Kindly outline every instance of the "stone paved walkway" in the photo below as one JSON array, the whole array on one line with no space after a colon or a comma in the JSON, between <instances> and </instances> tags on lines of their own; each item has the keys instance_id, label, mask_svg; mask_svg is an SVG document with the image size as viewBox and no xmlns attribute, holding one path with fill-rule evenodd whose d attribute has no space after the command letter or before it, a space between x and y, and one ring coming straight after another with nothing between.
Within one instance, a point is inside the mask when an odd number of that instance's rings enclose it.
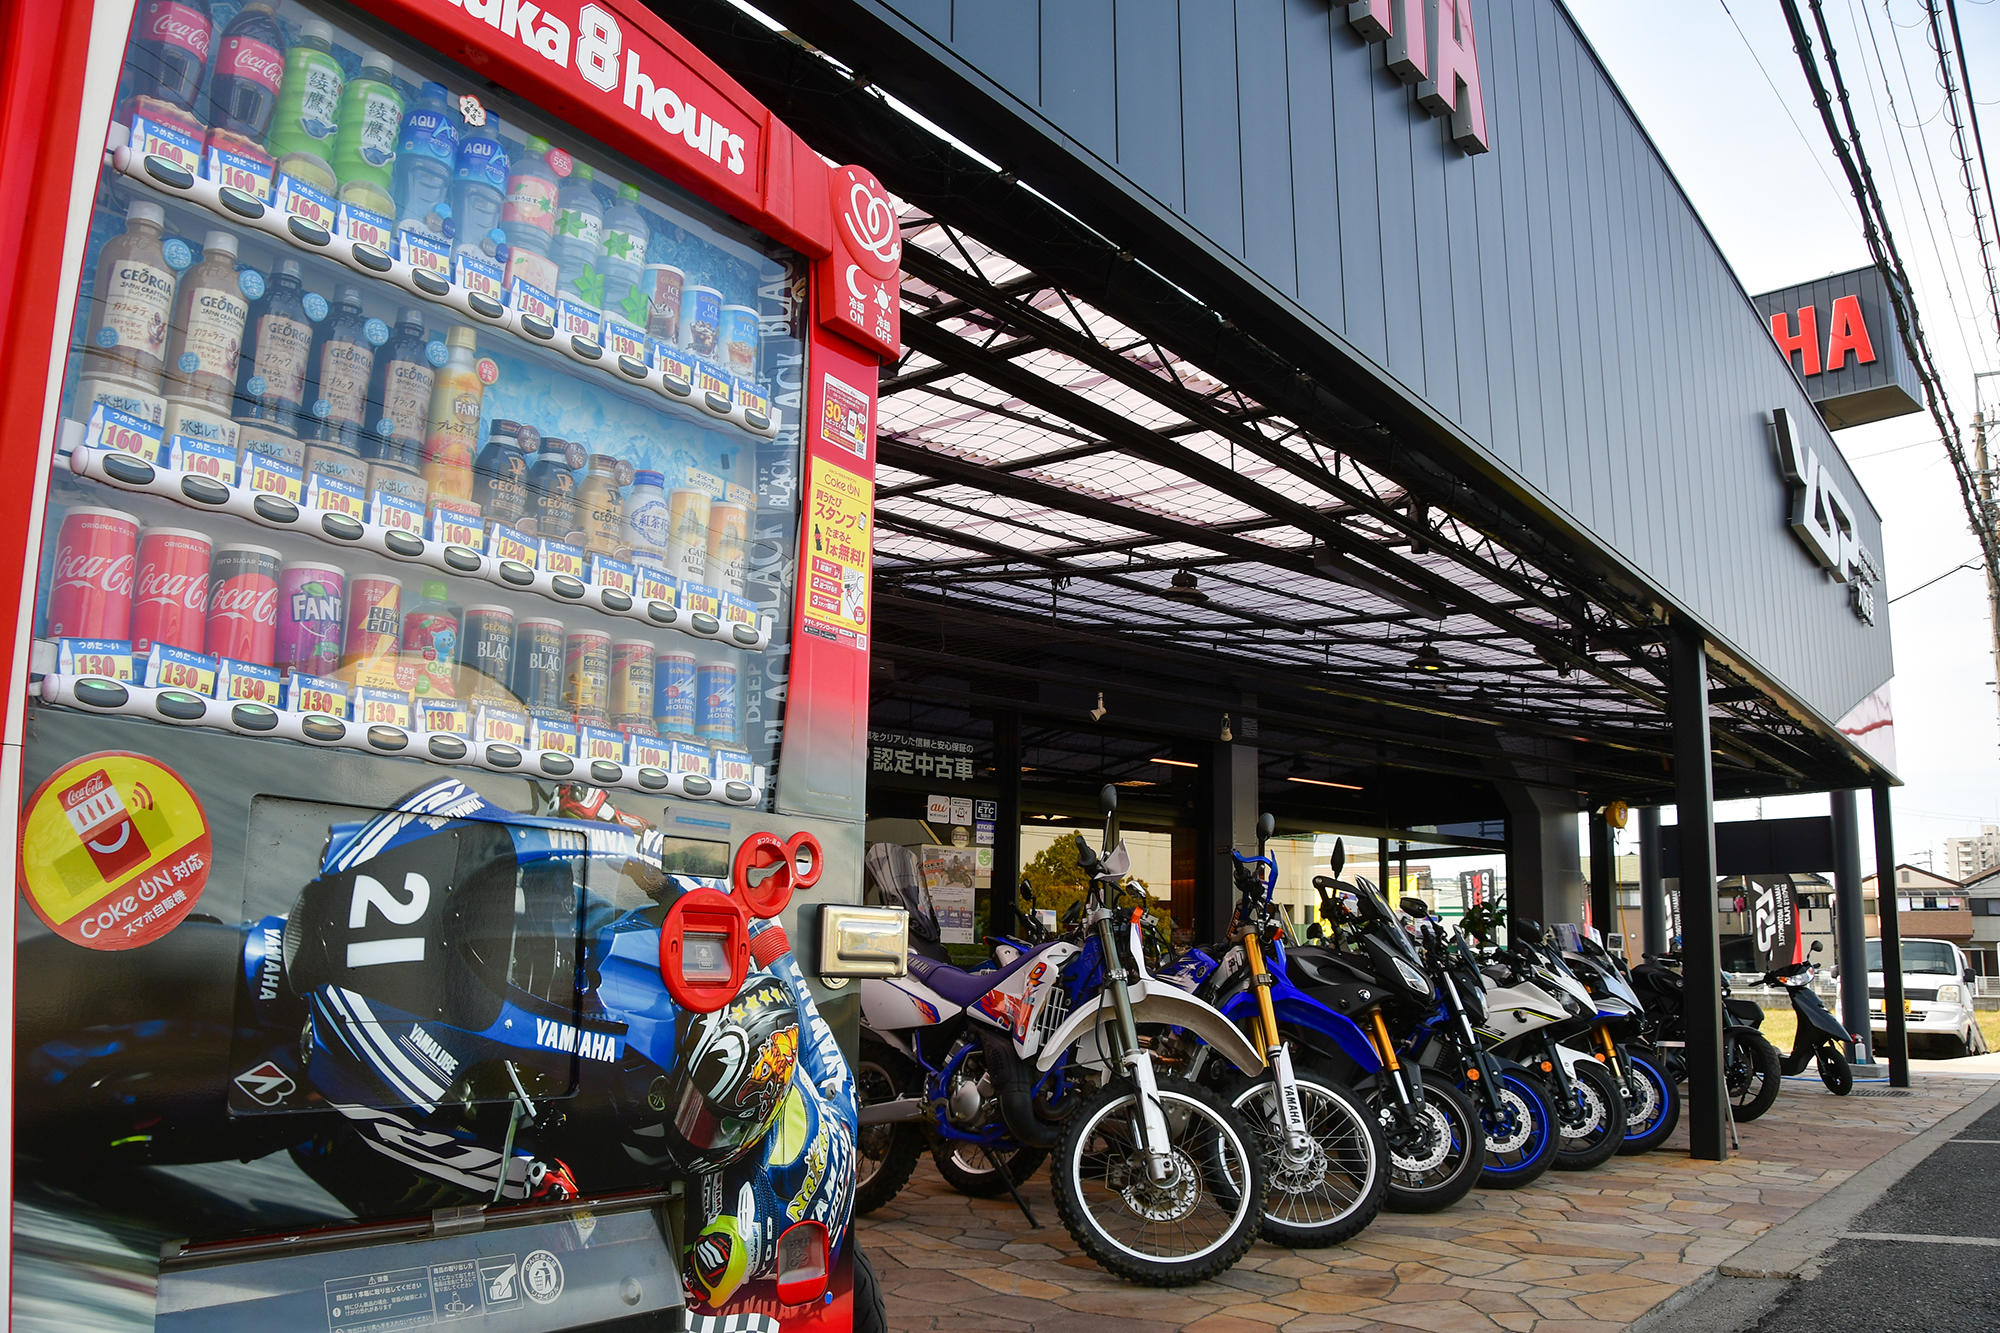
<instances>
[{"instance_id":1,"label":"stone paved walkway","mask_svg":"<svg viewBox=\"0 0 2000 1333\"><path fill-rule=\"evenodd\" d=\"M1592 1173L1554 1173L1513 1192L1477 1190L1451 1209L1424 1217L1385 1213L1353 1242L1324 1251L1291 1251L1260 1242L1238 1266L1212 1283L1169 1291L1137 1287L1111 1277L1086 1258L1059 1225L1044 1170L1024 1191L1043 1226L1032 1232L1009 1200L968 1200L945 1186L926 1158L899 1199L861 1221L861 1234L887 1295L891 1330L1088 1330L1092 1333L1185 1330L1189 1333L1253 1333L1375 1329L1465 1333L1559 1329L1572 1333L1623 1327L1899 1144L1992 1087L1991 1081L1929 1076L1903 1096L1864 1087L1857 1096L1836 1099L1815 1082L1789 1080L1773 1111L1742 1130L1743 1149L1725 1163L1697 1163L1687 1156L1684 1129L1651 1155L1616 1158Z\"/></svg>"}]
</instances>

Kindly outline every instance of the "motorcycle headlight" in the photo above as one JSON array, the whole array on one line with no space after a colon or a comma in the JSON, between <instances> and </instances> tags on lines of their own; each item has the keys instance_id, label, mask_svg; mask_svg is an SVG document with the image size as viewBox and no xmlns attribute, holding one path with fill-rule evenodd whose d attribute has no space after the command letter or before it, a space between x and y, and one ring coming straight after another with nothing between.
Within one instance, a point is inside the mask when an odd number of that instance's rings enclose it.
<instances>
[{"instance_id":1,"label":"motorcycle headlight","mask_svg":"<svg viewBox=\"0 0 2000 1333\"><path fill-rule=\"evenodd\" d=\"M1428 996L1434 991L1428 979L1419 971L1401 959L1392 959L1400 981L1415 994Z\"/></svg>"},{"instance_id":2,"label":"motorcycle headlight","mask_svg":"<svg viewBox=\"0 0 2000 1333\"><path fill-rule=\"evenodd\" d=\"M1942 1005L1957 1006L1963 1003L1963 992L1960 986L1953 984L1947 984L1939 987L1937 994L1937 1002Z\"/></svg>"}]
</instances>

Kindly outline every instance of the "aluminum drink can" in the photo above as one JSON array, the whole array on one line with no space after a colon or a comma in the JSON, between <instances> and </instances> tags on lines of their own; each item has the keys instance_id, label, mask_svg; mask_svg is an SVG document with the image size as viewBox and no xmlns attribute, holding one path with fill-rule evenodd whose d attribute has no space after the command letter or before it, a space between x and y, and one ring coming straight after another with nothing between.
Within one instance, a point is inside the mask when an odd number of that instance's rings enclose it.
<instances>
[{"instance_id":1,"label":"aluminum drink can","mask_svg":"<svg viewBox=\"0 0 2000 1333\"><path fill-rule=\"evenodd\" d=\"M710 503L705 558L706 580L709 585L728 593L742 595L745 574L748 513L745 505L717 501Z\"/></svg>"},{"instance_id":2,"label":"aluminum drink can","mask_svg":"<svg viewBox=\"0 0 2000 1333\"><path fill-rule=\"evenodd\" d=\"M611 642L608 634L592 630L582 630L570 633L564 642L563 683L563 705L579 719L602 722L607 719L610 681L609 674Z\"/></svg>"},{"instance_id":3,"label":"aluminum drink can","mask_svg":"<svg viewBox=\"0 0 2000 1333\"><path fill-rule=\"evenodd\" d=\"M706 491L691 489L676 489L669 495L669 531L666 555L668 572L683 582L706 583L711 498Z\"/></svg>"},{"instance_id":4,"label":"aluminum drink can","mask_svg":"<svg viewBox=\"0 0 2000 1333\"><path fill-rule=\"evenodd\" d=\"M314 676L331 676L339 667L343 649L346 576L342 568L314 561L285 564L279 576L279 619L275 665L287 671Z\"/></svg>"},{"instance_id":5,"label":"aluminum drink can","mask_svg":"<svg viewBox=\"0 0 2000 1333\"><path fill-rule=\"evenodd\" d=\"M153 527L146 529L139 540L131 628L133 654L144 655L157 643L200 653L205 642L213 542L205 533L187 529Z\"/></svg>"},{"instance_id":6,"label":"aluminum drink can","mask_svg":"<svg viewBox=\"0 0 2000 1333\"><path fill-rule=\"evenodd\" d=\"M725 305L721 309L719 362L732 374L754 380L757 371L760 336L758 313L755 308L741 305Z\"/></svg>"},{"instance_id":7,"label":"aluminum drink can","mask_svg":"<svg viewBox=\"0 0 2000 1333\"><path fill-rule=\"evenodd\" d=\"M525 708L558 711L563 708L565 631L561 622L553 619L537 618L518 621L515 633L513 660L513 691Z\"/></svg>"},{"instance_id":8,"label":"aluminum drink can","mask_svg":"<svg viewBox=\"0 0 2000 1333\"><path fill-rule=\"evenodd\" d=\"M684 271L671 264L658 263L645 265L641 289L650 302L646 333L678 347L684 282Z\"/></svg>"},{"instance_id":9,"label":"aluminum drink can","mask_svg":"<svg viewBox=\"0 0 2000 1333\"><path fill-rule=\"evenodd\" d=\"M344 664L357 668L357 677L393 677L398 662L401 630L401 584L395 578L368 576L351 579L346 589L345 630L342 659Z\"/></svg>"},{"instance_id":10,"label":"aluminum drink can","mask_svg":"<svg viewBox=\"0 0 2000 1333\"><path fill-rule=\"evenodd\" d=\"M134 574L139 536L139 520L129 512L108 508L80 507L67 511L60 526L46 619L49 638L98 638L124 640L129 637L132 611Z\"/></svg>"},{"instance_id":11,"label":"aluminum drink can","mask_svg":"<svg viewBox=\"0 0 2000 1333\"><path fill-rule=\"evenodd\" d=\"M264 666L275 665L281 556L276 550L246 543L217 548L212 559L205 652L209 654Z\"/></svg>"},{"instance_id":12,"label":"aluminum drink can","mask_svg":"<svg viewBox=\"0 0 2000 1333\"><path fill-rule=\"evenodd\" d=\"M472 672L469 682L471 691L476 697L493 698L509 695L514 653L515 617L511 610L503 606L486 604L470 606L465 610L462 626L461 662Z\"/></svg>"},{"instance_id":13,"label":"aluminum drink can","mask_svg":"<svg viewBox=\"0 0 2000 1333\"><path fill-rule=\"evenodd\" d=\"M696 659L691 651L669 651L656 654L655 660L653 716L659 731L664 734L693 735L695 722Z\"/></svg>"},{"instance_id":14,"label":"aluminum drink can","mask_svg":"<svg viewBox=\"0 0 2000 1333\"><path fill-rule=\"evenodd\" d=\"M651 722L655 688L655 648L650 640L630 639L612 643L610 674L610 717L613 724L621 726Z\"/></svg>"},{"instance_id":15,"label":"aluminum drink can","mask_svg":"<svg viewBox=\"0 0 2000 1333\"><path fill-rule=\"evenodd\" d=\"M702 663L697 667L695 697L695 733L700 739L733 741L738 734L739 720L738 668L734 663Z\"/></svg>"},{"instance_id":16,"label":"aluminum drink can","mask_svg":"<svg viewBox=\"0 0 2000 1333\"><path fill-rule=\"evenodd\" d=\"M704 286L686 286L683 291L679 331L681 347L710 362L717 360L719 352L722 303L720 290Z\"/></svg>"}]
</instances>

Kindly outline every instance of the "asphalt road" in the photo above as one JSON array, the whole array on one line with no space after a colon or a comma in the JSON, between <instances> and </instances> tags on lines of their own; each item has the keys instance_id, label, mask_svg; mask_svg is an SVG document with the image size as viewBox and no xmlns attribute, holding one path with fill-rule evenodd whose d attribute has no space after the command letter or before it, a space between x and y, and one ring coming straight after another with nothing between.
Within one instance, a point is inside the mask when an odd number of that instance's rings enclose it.
<instances>
[{"instance_id":1,"label":"asphalt road","mask_svg":"<svg viewBox=\"0 0 2000 1333\"><path fill-rule=\"evenodd\" d=\"M1820 1256L1815 1273L1808 1280L1783 1283L1776 1304L1751 1326L1758 1333L1823 1333L1860 1327L1892 1333L1987 1333L2000 1328L2000 1211L1993 1207L1995 1186L2000 1183L2000 1110L1993 1110L1969 1124L1893 1184L1851 1221L1840 1239Z\"/></svg>"}]
</instances>

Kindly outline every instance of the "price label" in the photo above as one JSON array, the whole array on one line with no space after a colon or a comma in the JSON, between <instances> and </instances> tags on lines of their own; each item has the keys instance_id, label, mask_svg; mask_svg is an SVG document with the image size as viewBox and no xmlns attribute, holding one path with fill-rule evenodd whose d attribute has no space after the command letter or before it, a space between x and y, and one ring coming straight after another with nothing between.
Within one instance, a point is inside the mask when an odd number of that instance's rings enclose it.
<instances>
[{"instance_id":1,"label":"price label","mask_svg":"<svg viewBox=\"0 0 2000 1333\"><path fill-rule=\"evenodd\" d=\"M340 513L357 519L365 519L367 506L361 487L321 474L314 474L307 488L307 504L324 512Z\"/></svg>"},{"instance_id":2,"label":"price label","mask_svg":"<svg viewBox=\"0 0 2000 1333\"><path fill-rule=\"evenodd\" d=\"M204 476L228 484L234 484L237 473L237 452L220 442L178 434L170 440L167 454L168 464L184 473Z\"/></svg>"},{"instance_id":3,"label":"price label","mask_svg":"<svg viewBox=\"0 0 2000 1333\"><path fill-rule=\"evenodd\" d=\"M432 517L432 538L442 543L462 545L476 551L483 550L485 533L478 513L439 508Z\"/></svg>"},{"instance_id":4,"label":"price label","mask_svg":"<svg viewBox=\"0 0 2000 1333\"><path fill-rule=\"evenodd\" d=\"M201 145L199 139L180 127L151 119L142 115L134 117L131 123L129 143L135 151L143 156L157 156L172 162L192 174L199 174L201 167Z\"/></svg>"},{"instance_id":5,"label":"price label","mask_svg":"<svg viewBox=\"0 0 2000 1333\"><path fill-rule=\"evenodd\" d=\"M347 689L339 682L319 677L295 675L287 683L285 709L299 713L317 713L344 719L348 716Z\"/></svg>"},{"instance_id":6,"label":"price label","mask_svg":"<svg viewBox=\"0 0 2000 1333\"><path fill-rule=\"evenodd\" d=\"M542 542L542 567L553 574L565 574L582 579L585 574L585 557L582 549L574 545L545 538Z\"/></svg>"},{"instance_id":7,"label":"price label","mask_svg":"<svg viewBox=\"0 0 2000 1333\"><path fill-rule=\"evenodd\" d=\"M589 760L606 760L622 764L626 762L627 744L625 736L618 731L593 726L584 728L582 735L583 757Z\"/></svg>"},{"instance_id":8,"label":"price label","mask_svg":"<svg viewBox=\"0 0 2000 1333\"><path fill-rule=\"evenodd\" d=\"M303 469L265 454L254 453L247 456L244 465L244 483L251 491L282 496L296 504L303 498Z\"/></svg>"},{"instance_id":9,"label":"price label","mask_svg":"<svg viewBox=\"0 0 2000 1333\"><path fill-rule=\"evenodd\" d=\"M338 221L338 205L330 194L287 173L279 176L276 189L278 208L332 232Z\"/></svg>"},{"instance_id":10,"label":"price label","mask_svg":"<svg viewBox=\"0 0 2000 1333\"><path fill-rule=\"evenodd\" d=\"M236 189L261 201L269 201L274 180L274 166L270 161L211 145L208 149L205 175L219 186Z\"/></svg>"},{"instance_id":11,"label":"price label","mask_svg":"<svg viewBox=\"0 0 2000 1333\"><path fill-rule=\"evenodd\" d=\"M690 583L681 588L683 607L689 611L720 616L722 607L722 595L719 590L709 586Z\"/></svg>"},{"instance_id":12,"label":"price label","mask_svg":"<svg viewBox=\"0 0 2000 1333\"><path fill-rule=\"evenodd\" d=\"M636 572L634 566L628 562L598 555L591 560L591 581L601 587L616 589L630 594L634 593L636 585Z\"/></svg>"},{"instance_id":13,"label":"price label","mask_svg":"<svg viewBox=\"0 0 2000 1333\"><path fill-rule=\"evenodd\" d=\"M274 708L279 707L281 700L281 675L275 668L223 658L219 664L217 693L220 698L258 703Z\"/></svg>"},{"instance_id":14,"label":"price label","mask_svg":"<svg viewBox=\"0 0 2000 1333\"><path fill-rule=\"evenodd\" d=\"M755 767L752 757L747 751L732 749L717 748L713 751L712 760L715 780L724 782L733 781L749 782L753 780Z\"/></svg>"},{"instance_id":15,"label":"price label","mask_svg":"<svg viewBox=\"0 0 2000 1333\"><path fill-rule=\"evenodd\" d=\"M414 270L430 273L447 280L452 278L452 257L446 242L406 228L397 234L396 240L400 258Z\"/></svg>"},{"instance_id":16,"label":"price label","mask_svg":"<svg viewBox=\"0 0 2000 1333\"><path fill-rule=\"evenodd\" d=\"M650 565L641 564L636 567L636 596L643 600L659 600L673 606L676 602L677 581L663 570Z\"/></svg>"},{"instance_id":17,"label":"price label","mask_svg":"<svg viewBox=\"0 0 2000 1333\"><path fill-rule=\"evenodd\" d=\"M339 205L339 230L349 241L370 246L390 254L394 221L381 214L346 203Z\"/></svg>"},{"instance_id":18,"label":"price label","mask_svg":"<svg viewBox=\"0 0 2000 1333\"><path fill-rule=\"evenodd\" d=\"M697 363L692 355L673 345L659 339L651 339L650 346L652 363L668 380L685 385L692 385L697 371Z\"/></svg>"},{"instance_id":19,"label":"price label","mask_svg":"<svg viewBox=\"0 0 2000 1333\"><path fill-rule=\"evenodd\" d=\"M422 506L398 496L379 490L372 495L373 522L384 528L423 536L426 515Z\"/></svg>"},{"instance_id":20,"label":"price label","mask_svg":"<svg viewBox=\"0 0 2000 1333\"><path fill-rule=\"evenodd\" d=\"M756 607L746 599L735 594L724 594L722 616L725 621L753 625L757 623L758 617Z\"/></svg>"},{"instance_id":21,"label":"price label","mask_svg":"<svg viewBox=\"0 0 2000 1333\"><path fill-rule=\"evenodd\" d=\"M574 757L580 754L580 738L578 729L574 723L535 719L531 725L530 745L534 748L554 751Z\"/></svg>"},{"instance_id":22,"label":"price label","mask_svg":"<svg viewBox=\"0 0 2000 1333\"><path fill-rule=\"evenodd\" d=\"M357 720L367 725L388 725L405 728L410 725L410 709L409 696L402 692L371 687L360 690L357 700Z\"/></svg>"},{"instance_id":23,"label":"price label","mask_svg":"<svg viewBox=\"0 0 2000 1333\"><path fill-rule=\"evenodd\" d=\"M539 567L540 555L540 542L506 525L496 523L488 534L488 551L498 559L515 561L531 568Z\"/></svg>"},{"instance_id":24,"label":"price label","mask_svg":"<svg viewBox=\"0 0 2000 1333\"><path fill-rule=\"evenodd\" d=\"M525 746L528 738L528 720L525 714L517 709L493 705L481 705L476 720L477 736L482 741L512 745L518 747Z\"/></svg>"},{"instance_id":25,"label":"price label","mask_svg":"<svg viewBox=\"0 0 2000 1333\"><path fill-rule=\"evenodd\" d=\"M442 700L435 699L424 701L419 707L419 718L422 726L427 732L469 737L471 724L468 709L464 703L454 700Z\"/></svg>"},{"instance_id":26,"label":"price label","mask_svg":"<svg viewBox=\"0 0 2000 1333\"><path fill-rule=\"evenodd\" d=\"M134 680L134 666L130 643L123 640L68 638L61 640L58 657L59 674L70 676L95 676L128 682Z\"/></svg>"},{"instance_id":27,"label":"price label","mask_svg":"<svg viewBox=\"0 0 2000 1333\"><path fill-rule=\"evenodd\" d=\"M160 460L162 432L160 427L145 419L99 402L93 409L86 425L85 442L87 447L130 453L156 463Z\"/></svg>"},{"instance_id":28,"label":"price label","mask_svg":"<svg viewBox=\"0 0 2000 1333\"><path fill-rule=\"evenodd\" d=\"M708 775L710 768L710 754L707 746L694 742L674 740L670 742L670 772Z\"/></svg>"},{"instance_id":29,"label":"price label","mask_svg":"<svg viewBox=\"0 0 2000 1333\"><path fill-rule=\"evenodd\" d=\"M671 748L667 742L655 736L634 733L629 739L629 762L634 766L659 768L671 771Z\"/></svg>"},{"instance_id":30,"label":"price label","mask_svg":"<svg viewBox=\"0 0 2000 1333\"><path fill-rule=\"evenodd\" d=\"M214 695L217 676L217 660L213 657L166 645L155 644L149 653L144 683L149 687L178 689L209 697Z\"/></svg>"},{"instance_id":31,"label":"price label","mask_svg":"<svg viewBox=\"0 0 2000 1333\"><path fill-rule=\"evenodd\" d=\"M557 311L554 298L541 288L520 278L515 278L509 286L509 303L525 317L534 317L550 323L554 322Z\"/></svg>"},{"instance_id":32,"label":"price label","mask_svg":"<svg viewBox=\"0 0 2000 1333\"><path fill-rule=\"evenodd\" d=\"M563 298L558 304L557 324L558 332L564 335L598 341L601 335L601 316L596 310L586 305Z\"/></svg>"},{"instance_id":33,"label":"price label","mask_svg":"<svg viewBox=\"0 0 2000 1333\"><path fill-rule=\"evenodd\" d=\"M485 258L461 252L452 257L451 279L468 292L501 303L505 295L503 271L497 263ZM415 266L415 261L406 257L406 261Z\"/></svg>"},{"instance_id":34,"label":"price label","mask_svg":"<svg viewBox=\"0 0 2000 1333\"><path fill-rule=\"evenodd\" d=\"M705 364L701 364L696 377L696 389L705 396L718 398L726 405L733 402L733 386L731 378L713 369Z\"/></svg>"},{"instance_id":35,"label":"price label","mask_svg":"<svg viewBox=\"0 0 2000 1333\"><path fill-rule=\"evenodd\" d=\"M607 317L604 324L603 339L607 352L614 357L628 357L645 365L647 353L647 337L642 331L628 324Z\"/></svg>"}]
</instances>

